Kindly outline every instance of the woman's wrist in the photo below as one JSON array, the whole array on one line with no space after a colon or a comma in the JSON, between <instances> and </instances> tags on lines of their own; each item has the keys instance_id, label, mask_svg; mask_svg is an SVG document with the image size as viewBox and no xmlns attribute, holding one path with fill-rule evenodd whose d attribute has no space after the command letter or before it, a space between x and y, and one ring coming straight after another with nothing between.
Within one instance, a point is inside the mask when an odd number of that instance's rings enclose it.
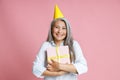
<instances>
[{"instance_id":1,"label":"woman's wrist","mask_svg":"<svg viewBox=\"0 0 120 80\"><path fill-rule=\"evenodd\" d=\"M61 71L65 70L63 69L65 64L59 64L59 70L63 70Z\"/></svg>"}]
</instances>

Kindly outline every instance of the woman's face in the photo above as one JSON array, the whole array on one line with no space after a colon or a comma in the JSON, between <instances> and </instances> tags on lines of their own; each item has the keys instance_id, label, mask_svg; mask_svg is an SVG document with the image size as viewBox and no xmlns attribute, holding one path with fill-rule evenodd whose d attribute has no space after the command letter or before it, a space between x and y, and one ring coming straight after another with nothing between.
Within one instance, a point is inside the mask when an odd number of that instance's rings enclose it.
<instances>
[{"instance_id":1,"label":"woman's face","mask_svg":"<svg viewBox=\"0 0 120 80\"><path fill-rule=\"evenodd\" d=\"M64 21L59 20L56 22L55 23L52 29L52 33L53 37L56 42L60 42L64 40L66 36L67 32L67 29L65 24Z\"/></svg>"}]
</instances>

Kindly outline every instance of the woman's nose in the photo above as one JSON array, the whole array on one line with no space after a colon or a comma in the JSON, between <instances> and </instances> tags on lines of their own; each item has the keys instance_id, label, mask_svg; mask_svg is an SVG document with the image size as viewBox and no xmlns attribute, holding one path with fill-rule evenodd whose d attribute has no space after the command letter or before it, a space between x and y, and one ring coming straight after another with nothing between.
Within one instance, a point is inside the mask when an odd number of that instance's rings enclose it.
<instances>
[{"instance_id":1,"label":"woman's nose","mask_svg":"<svg viewBox=\"0 0 120 80\"><path fill-rule=\"evenodd\" d=\"M62 29L59 29L58 32L62 32Z\"/></svg>"}]
</instances>

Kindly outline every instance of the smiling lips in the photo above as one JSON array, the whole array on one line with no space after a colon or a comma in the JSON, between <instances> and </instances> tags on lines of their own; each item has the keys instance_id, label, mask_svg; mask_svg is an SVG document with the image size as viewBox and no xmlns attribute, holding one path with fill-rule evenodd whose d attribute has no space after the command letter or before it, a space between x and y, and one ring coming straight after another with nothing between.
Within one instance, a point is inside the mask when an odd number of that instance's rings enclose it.
<instances>
[{"instance_id":1,"label":"smiling lips","mask_svg":"<svg viewBox=\"0 0 120 80\"><path fill-rule=\"evenodd\" d=\"M64 34L62 34L56 33L56 36L59 37L64 37Z\"/></svg>"}]
</instances>

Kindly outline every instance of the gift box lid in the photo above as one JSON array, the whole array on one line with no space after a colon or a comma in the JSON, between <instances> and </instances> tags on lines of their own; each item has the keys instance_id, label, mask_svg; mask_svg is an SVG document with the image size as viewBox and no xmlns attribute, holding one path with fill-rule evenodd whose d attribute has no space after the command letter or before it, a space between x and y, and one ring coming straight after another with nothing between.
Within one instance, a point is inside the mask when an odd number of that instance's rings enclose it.
<instances>
[{"instance_id":1,"label":"gift box lid","mask_svg":"<svg viewBox=\"0 0 120 80\"><path fill-rule=\"evenodd\" d=\"M52 59L58 62L63 63L68 63L69 64L70 63L70 59L69 50L68 46L58 46L60 47L57 46L55 47L49 47L47 50L47 61L51 61L51 59Z\"/></svg>"}]
</instances>

